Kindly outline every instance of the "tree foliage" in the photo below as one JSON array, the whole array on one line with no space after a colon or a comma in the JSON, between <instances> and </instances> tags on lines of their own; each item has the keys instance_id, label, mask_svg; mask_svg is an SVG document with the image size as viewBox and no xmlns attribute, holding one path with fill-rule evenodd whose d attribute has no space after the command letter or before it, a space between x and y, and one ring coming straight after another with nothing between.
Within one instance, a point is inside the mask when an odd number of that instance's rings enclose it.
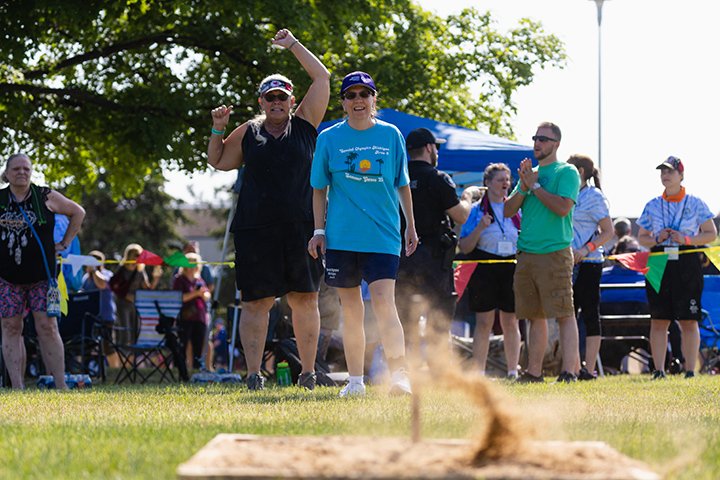
<instances>
[{"instance_id":1,"label":"tree foliage","mask_svg":"<svg viewBox=\"0 0 720 480\"><path fill-rule=\"evenodd\" d=\"M360 69L373 74L380 91L380 105L471 127L483 126L491 132L512 136L510 121L515 109L511 96L520 87L530 83L537 68L563 65L563 46L556 36L545 34L540 24L525 19L507 32L499 32L490 14L469 9L445 19L424 10L409 0L286 0L280 4L256 0L131 0L110 2L95 0L10 0L0 4L5 29L0 42L0 120L5 127L0 146L4 154L17 149L27 150L44 169L47 178L76 195L103 175L113 187L114 196L138 193L163 164L191 171L204 168L211 107L223 103L235 105L235 124L257 113L257 83L269 73L283 72L295 80L300 98L310 82L291 53L270 47L270 39L277 29L287 26L333 72L333 98L326 118L336 118L342 113L336 93L343 74Z\"/></svg>"},{"instance_id":2,"label":"tree foliage","mask_svg":"<svg viewBox=\"0 0 720 480\"><path fill-rule=\"evenodd\" d=\"M86 210L85 226L79 236L83 251L89 251L95 249L105 252L109 258L122 254L128 243L138 243L147 249L162 256L169 254L172 247L181 248L184 241L176 233L176 224L189 221L181 210L174 208L172 197L163 192L164 177L157 175L151 176L143 185L142 191L133 198L116 201L111 197L111 187L102 174L95 183L81 194L80 202Z\"/></svg>"}]
</instances>

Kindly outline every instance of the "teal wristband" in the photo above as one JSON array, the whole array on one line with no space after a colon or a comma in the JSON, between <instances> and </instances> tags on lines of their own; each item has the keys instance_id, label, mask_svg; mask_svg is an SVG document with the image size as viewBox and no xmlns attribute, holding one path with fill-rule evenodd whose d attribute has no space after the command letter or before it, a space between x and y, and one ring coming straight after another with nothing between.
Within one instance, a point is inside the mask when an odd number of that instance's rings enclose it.
<instances>
[{"instance_id":1,"label":"teal wristband","mask_svg":"<svg viewBox=\"0 0 720 480\"><path fill-rule=\"evenodd\" d=\"M213 128L211 128L211 133L217 135L224 135L225 131L226 130L217 130Z\"/></svg>"}]
</instances>

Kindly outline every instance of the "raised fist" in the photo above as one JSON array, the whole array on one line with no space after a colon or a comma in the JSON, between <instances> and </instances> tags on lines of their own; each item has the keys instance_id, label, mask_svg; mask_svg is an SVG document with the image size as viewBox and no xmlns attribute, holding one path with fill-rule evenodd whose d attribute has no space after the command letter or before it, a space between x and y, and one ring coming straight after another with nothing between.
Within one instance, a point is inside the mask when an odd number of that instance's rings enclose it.
<instances>
[{"instance_id":1,"label":"raised fist","mask_svg":"<svg viewBox=\"0 0 720 480\"><path fill-rule=\"evenodd\" d=\"M213 128L219 130L225 130L226 127L229 121L229 117L232 112L233 107L232 105L228 106L222 105L211 111L211 114L213 122Z\"/></svg>"}]
</instances>

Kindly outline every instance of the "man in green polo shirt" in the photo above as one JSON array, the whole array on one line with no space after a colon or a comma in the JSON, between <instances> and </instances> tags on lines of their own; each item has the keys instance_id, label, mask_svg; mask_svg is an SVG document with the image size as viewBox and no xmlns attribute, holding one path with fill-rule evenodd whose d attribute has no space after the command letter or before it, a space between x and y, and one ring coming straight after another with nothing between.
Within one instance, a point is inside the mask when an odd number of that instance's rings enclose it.
<instances>
[{"instance_id":1,"label":"man in green polo shirt","mask_svg":"<svg viewBox=\"0 0 720 480\"><path fill-rule=\"evenodd\" d=\"M504 214L508 218L522 209L521 229L518 240L517 266L514 277L514 289L517 317L530 320L528 347L529 363L519 382L543 382L542 363L548 339L547 318L556 318L559 326L561 347L563 352L562 372L558 378L560 382L575 382L579 363L578 331L574 314L572 284L573 257L571 247L573 237L572 216L580 185L580 178L576 167L557 160L557 152L561 138L561 132L558 126L548 121L540 124L534 137L534 154L539 166L533 169L531 159L523 159L518 171L520 180L505 205Z\"/></svg>"}]
</instances>

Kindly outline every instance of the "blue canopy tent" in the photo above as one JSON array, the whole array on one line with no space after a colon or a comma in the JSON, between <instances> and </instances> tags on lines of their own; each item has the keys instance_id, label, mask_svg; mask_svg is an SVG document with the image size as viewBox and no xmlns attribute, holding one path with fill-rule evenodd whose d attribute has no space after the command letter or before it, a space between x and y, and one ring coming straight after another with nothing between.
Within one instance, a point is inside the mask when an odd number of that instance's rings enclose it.
<instances>
[{"instance_id":1,"label":"blue canopy tent","mask_svg":"<svg viewBox=\"0 0 720 480\"><path fill-rule=\"evenodd\" d=\"M451 174L458 186L477 184L482 180L482 173L488 164L500 162L505 163L509 166L515 178L521 160L525 158L534 158L532 147L525 146L497 136L458 126L408 114L392 109L380 109L377 118L396 126L404 136L414 129L422 127L426 128L433 132L436 137L447 139L440 152L438 168ZM317 130L321 131L341 121L337 119L321 123Z\"/></svg>"}]
</instances>

